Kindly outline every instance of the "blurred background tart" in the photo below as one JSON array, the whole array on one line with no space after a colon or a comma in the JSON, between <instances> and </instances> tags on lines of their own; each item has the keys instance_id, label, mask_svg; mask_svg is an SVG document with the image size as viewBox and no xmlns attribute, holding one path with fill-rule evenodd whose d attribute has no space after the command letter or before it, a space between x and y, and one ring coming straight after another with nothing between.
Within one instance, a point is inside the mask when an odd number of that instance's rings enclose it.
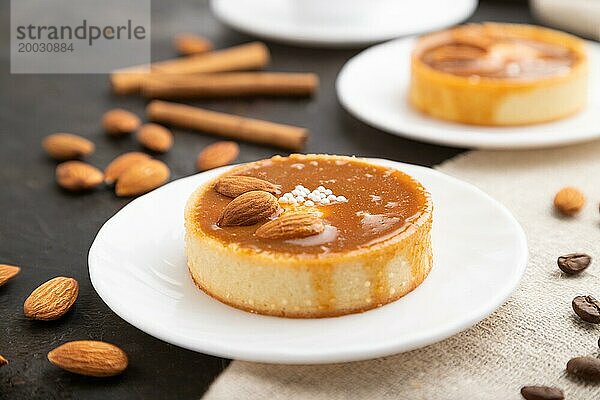
<instances>
[{"instance_id":1,"label":"blurred background tart","mask_svg":"<svg viewBox=\"0 0 600 400\"><path fill-rule=\"evenodd\" d=\"M584 41L574 36L554 30L530 25L491 23L465 25L419 37L412 55L409 102L417 109L433 117L467 124L488 125L515 125L541 123L558 119L574 114L584 108L587 100L587 60Z\"/></svg>"},{"instance_id":2,"label":"blurred background tart","mask_svg":"<svg viewBox=\"0 0 600 400\"><path fill-rule=\"evenodd\" d=\"M365 311L394 301L416 288L426 277L432 266L431 228L432 222L432 202L429 194L421 184L403 172L351 157L322 155L293 155L289 157L276 157L235 167L198 189L189 199L185 210L186 250L191 277L200 289L222 302L243 310L262 314L300 318L330 317Z\"/></svg>"}]
</instances>

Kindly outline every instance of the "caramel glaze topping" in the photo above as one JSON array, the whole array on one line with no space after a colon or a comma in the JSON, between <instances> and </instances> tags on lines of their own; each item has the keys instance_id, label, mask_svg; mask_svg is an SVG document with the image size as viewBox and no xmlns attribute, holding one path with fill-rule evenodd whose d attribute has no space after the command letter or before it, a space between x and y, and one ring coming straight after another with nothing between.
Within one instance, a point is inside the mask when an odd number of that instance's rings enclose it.
<instances>
[{"instance_id":1,"label":"caramel glaze topping","mask_svg":"<svg viewBox=\"0 0 600 400\"><path fill-rule=\"evenodd\" d=\"M568 48L545 42L511 36L476 25L469 25L448 31L447 42L439 43L422 53L421 60L432 68L445 72L461 76L474 76L503 79L526 80L568 74L577 59L577 55Z\"/></svg>"},{"instance_id":2,"label":"caramel glaze topping","mask_svg":"<svg viewBox=\"0 0 600 400\"><path fill-rule=\"evenodd\" d=\"M255 177L280 185L282 193L292 191L298 184L314 190L321 185L331 189L336 194L344 195L349 201L330 205L304 206L281 204L284 211L293 209L316 212L325 222L325 230L320 234L300 239L286 240L261 239L254 234L261 224L246 226L217 227L216 223L223 209L232 200L212 190L206 190L200 198L196 207L197 226L205 233L227 243L234 243L252 250L288 253L310 256L349 251L367 247L390 238L408 229L424 212L428 201L428 196L422 187L409 176L395 169L372 165L356 159L327 159L298 155L287 157L276 157L235 168L228 175L242 175Z\"/></svg>"}]
</instances>

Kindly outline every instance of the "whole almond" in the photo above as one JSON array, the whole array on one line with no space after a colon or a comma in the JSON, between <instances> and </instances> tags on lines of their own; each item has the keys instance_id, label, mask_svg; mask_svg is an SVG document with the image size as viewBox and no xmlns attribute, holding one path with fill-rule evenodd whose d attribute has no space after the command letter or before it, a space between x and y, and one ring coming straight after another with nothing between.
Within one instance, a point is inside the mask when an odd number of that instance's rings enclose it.
<instances>
[{"instance_id":1,"label":"whole almond","mask_svg":"<svg viewBox=\"0 0 600 400\"><path fill-rule=\"evenodd\" d=\"M77 374L96 377L108 377L117 375L123 372L128 366L128 358L126 353L118 347L107 342L83 340L85 341L75 341L66 343L49 352L47 357L52 364L67 371Z\"/></svg>"},{"instance_id":2,"label":"whole almond","mask_svg":"<svg viewBox=\"0 0 600 400\"><path fill-rule=\"evenodd\" d=\"M79 161L68 161L57 165L55 173L57 183L63 188L72 191L79 191L88 190L96 187L103 182L104 175L99 169L89 164Z\"/></svg>"},{"instance_id":3,"label":"whole almond","mask_svg":"<svg viewBox=\"0 0 600 400\"><path fill-rule=\"evenodd\" d=\"M79 287L78 283L75 279L66 277L56 277L46 282L33 291L29 297L25 300L24 307L24 312L25 316L32 319L48 321L58 319L68 312L78 297Z\"/></svg>"},{"instance_id":4,"label":"whole almond","mask_svg":"<svg viewBox=\"0 0 600 400\"><path fill-rule=\"evenodd\" d=\"M68 133L56 133L46 137L42 142L42 146L50 156L57 160L68 160L80 158L92 154L95 149L94 143L87 139L77 135Z\"/></svg>"},{"instance_id":5,"label":"whole almond","mask_svg":"<svg viewBox=\"0 0 600 400\"><path fill-rule=\"evenodd\" d=\"M129 152L121 155L112 160L110 164L106 168L104 172L104 179L105 183L110 184L114 183L120 176L124 171L133 165L141 161L150 160L151 158L148 154L140 152Z\"/></svg>"},{"instance_id":6,"label":"whole almond","mask_svg":"<svg viewBox=\"0 0 600 400\"><path fill-rule=\"evenodd\" d=\"M212 50L213 46L211 42L207 39L203 37L193 34L183 33L185 34L180 34L175 37L174 42L176 48L178 52L182 55L191 55L204 53L208 51Z\"/></svg>"},{"instance_id":7,"label":"whole almond","mask_svg":"<svg viewBox=\"0 0 600 400\"><path fill-rule=\"evenodd\" d=\"M554 205L557 211L564 215L568 216L572 216L580 211L583 207L585 203L585 197L581 191L576 188L572 187L565 187L556 193L554 200Z\"/></svg>"},{"instance_id":8,"label":"whole almond","mask_svg":"<svg viewBox=\"0 0 600 400\"><path fill-rule=\"evenodd\" d=\"M214 190L225 196L234 198L244 193L255 190L268 192L275 195L279 189L279 186L265 180L253 177L245 176L227 176L220 179L215 183Z\"/></svg>"},{"instance_id":9,"label":"whole almond","mask_svg":"<svg viewBox=\"0 0 600 400\"><path fill-rule=\"evenodd\" d=\"M1 367L8 364L8 360L4 357L1 354L0 357L0 367Z\"/></svg>"},{"instance_id":10,"label":"whole almond","mask_svg":"<svg viewBox=\"0 0 600 400\"><path fill-rule=\"evenodd\" d=\"M302 238L318 234L324 231L324 224L321 219L309 213L297 212L288 212L283 214L279 217L266 223L257 229L255 233L258 237L265 239L289 239Z\"/></svg>"},{"instance_id":11,"label":"whole almond","mask_svg":"<svg viewBox=\"0 0 600 400\"><path fill-rule=\"evenodd\" d=\"M166 164L158 160L151 159L138 162L133 165L122 173L116 182L115 189L117 196L123 197L139 195L150 191L162 185L167 182L170 176L170 170Z\"/></svg>"},{"instance_id":12,"label":"whole almond","mask_svg":"<svg viewBox=\"0 0 600 400\"><path fill-rule=\"evenodd\" d=\"M220 226L246 226L255 224L266 219L276 213L279 209L279 204L277 198L268 192L260 191L250 191L239 196L232 200L224 209L217 223Z\"/></svg>"},{"instance_id":13,"label":"whole almond","mask_svg":"<svg viewBox=\"0 0 600 400\"><path fill-rule=\"evenodd\" d=\"M119 108L108 111L102 116L102 125L106 133L110 135L120 135L136 131L141 126L141 121L139 117L132 112Z\"/></svg>"},{"instance_id":14,"label":"whole almond","mask_svg":"<svg viewBox=\"0 0 600 400\"><path fill-rule=\"evenodd\" d=\"M234 161L237 157L239 153L239 147L237 143L230 141L221 141L212 144L203 149L199 154L197 158L197 168L199 171L203 171L227 165Z\"/></svg>"},{"instance_id":15,"label":"whole almond","mask_svg":"<svg viewBox=\"0 0 600 400\"><path fill-rule=\"evenodd\" d=\"M153 123L147 123L141 127L137 134L137 140L146 148L152 151L163 153L171 149L173 142L173 136L170 130L160 125Z\"/></svg>"},{"instance_id":16,"label":"whole almond","mask_svg":"<svg viewBox=\"0 0 600 400\"><path fill-rule=\"evenodd\" d=\"M20 268L17 266L10 265L4 264L0 264L0 286L4 285L7 282L15 276L20 272Z\"/></svg>"}]
</instances>

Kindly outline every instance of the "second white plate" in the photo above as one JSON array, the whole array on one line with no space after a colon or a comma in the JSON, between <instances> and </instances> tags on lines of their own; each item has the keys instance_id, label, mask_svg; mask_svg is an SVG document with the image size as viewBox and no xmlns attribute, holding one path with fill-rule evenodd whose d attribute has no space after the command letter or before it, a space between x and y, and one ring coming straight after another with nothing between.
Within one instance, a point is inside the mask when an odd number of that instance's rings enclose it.
<instances>
[{"instance_id":1,"label":"second white plate","mask_svg":"<svg viewBox=\"0 0 600 400\"><path fill-rule=\"evenodd\" d=\"M415 38L406 38L389 42L369 48L351 59L343 68L338 76L336 85L339 100L346 109L357 118L374 127L397 135L421 141L459 147L497 149L552 147L582 142L600 138L600 43L587 42L588 53L590 61L589 97L586 109L572 117L549 123L515 127L486 127L453 123L431 118L414 110L406 101L410 75L410 58Z\"/></svg>"},{"instance_id":2,"label":"second white plate","mask_svg":"<svg viewBox=\"0 0 600 400\"><path fill-rule=\"evenodd\" d=\"M218 18L235 29L269 39L300 45L331 47L351 47L369 44L406 35L419 33L453 25L467 19L477 7L477 0L422 0L415 2L391 0L212 0L211 5L213 11Z\"/></svg>"},{"instance_id":3,"label":"second white plate","mask_svg":"<svg viewBox=\"0 0 600 400\"><path fill-rule=\"evenodd\" d=\"M188 197L196 188L224 170L219 169L175 181L133 201L114 216L101 228L89 252L89 271L93 287L111 309L128 322L155 337L185 348L222 357L269 363L329 363L368 359L410 350L442 340L475 324L499 307L517 286L526 266L527 248L525 236L520 226L506 208L473 186L428 168L381 160L372 161L402 170L418 179L430 190L434 204L433 244L434 248L434 267L424 283L411 293L395 302L367 312L335 318L313 319L289 319L257 315L238 310L216 301L195 287L188 275L184 250L183 209Z\"/></svg>"}]
</instances>

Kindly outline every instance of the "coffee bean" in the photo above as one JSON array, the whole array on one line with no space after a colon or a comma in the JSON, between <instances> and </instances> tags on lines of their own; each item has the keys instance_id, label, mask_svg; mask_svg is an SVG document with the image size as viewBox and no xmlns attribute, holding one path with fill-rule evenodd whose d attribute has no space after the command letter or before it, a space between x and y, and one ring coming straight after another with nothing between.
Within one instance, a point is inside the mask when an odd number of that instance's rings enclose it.
<instances>
[{"instance_id":1,"label":"coffee bean","mask_svg":"<svg viewBox=\"0 0 600 400\"><path fill-rule=\"evenodd\" d=\"M600 359L594 357L588 356L582 357L576 357L570 360L567 364L567 372L578 377L583 379L587 381L600 381Z\"/></svg>"},{"instance_id":2,"label":"coffee bean","mask_svg":"<svg viewBox=\"0 0 600 400\"><path fill-rule=\"evenodd\" d=\"M527 400L564 400L564 395L562 390L558 388L553 387L539 386L525 386L521 388L521 395Z\"/></svg>"},{"instance_id":3,"label":"coffee bean","mask_svg":"<svg viewBox=\"0 0 600 400\"><path fill-rule=\"evenodd\" d=\"M583 320L587 322L598 324L600 323L600 302L591 296L578 296L573 299L572 304L573 309L576 314Z\"/></svg>"},{"instance_id":4,"label":"coffee bean","mask_svg":"<svg viewBox=\"0 0 600 400\"><path fill-rule=\"evenodd\" d=\"M589 255L580 253L571 253L558 257L557 262L559 268L564 272L568 274L575 274L579 273L585 269L589 266L591 262L591 258Z\"/></svg>"}]
</instances>

